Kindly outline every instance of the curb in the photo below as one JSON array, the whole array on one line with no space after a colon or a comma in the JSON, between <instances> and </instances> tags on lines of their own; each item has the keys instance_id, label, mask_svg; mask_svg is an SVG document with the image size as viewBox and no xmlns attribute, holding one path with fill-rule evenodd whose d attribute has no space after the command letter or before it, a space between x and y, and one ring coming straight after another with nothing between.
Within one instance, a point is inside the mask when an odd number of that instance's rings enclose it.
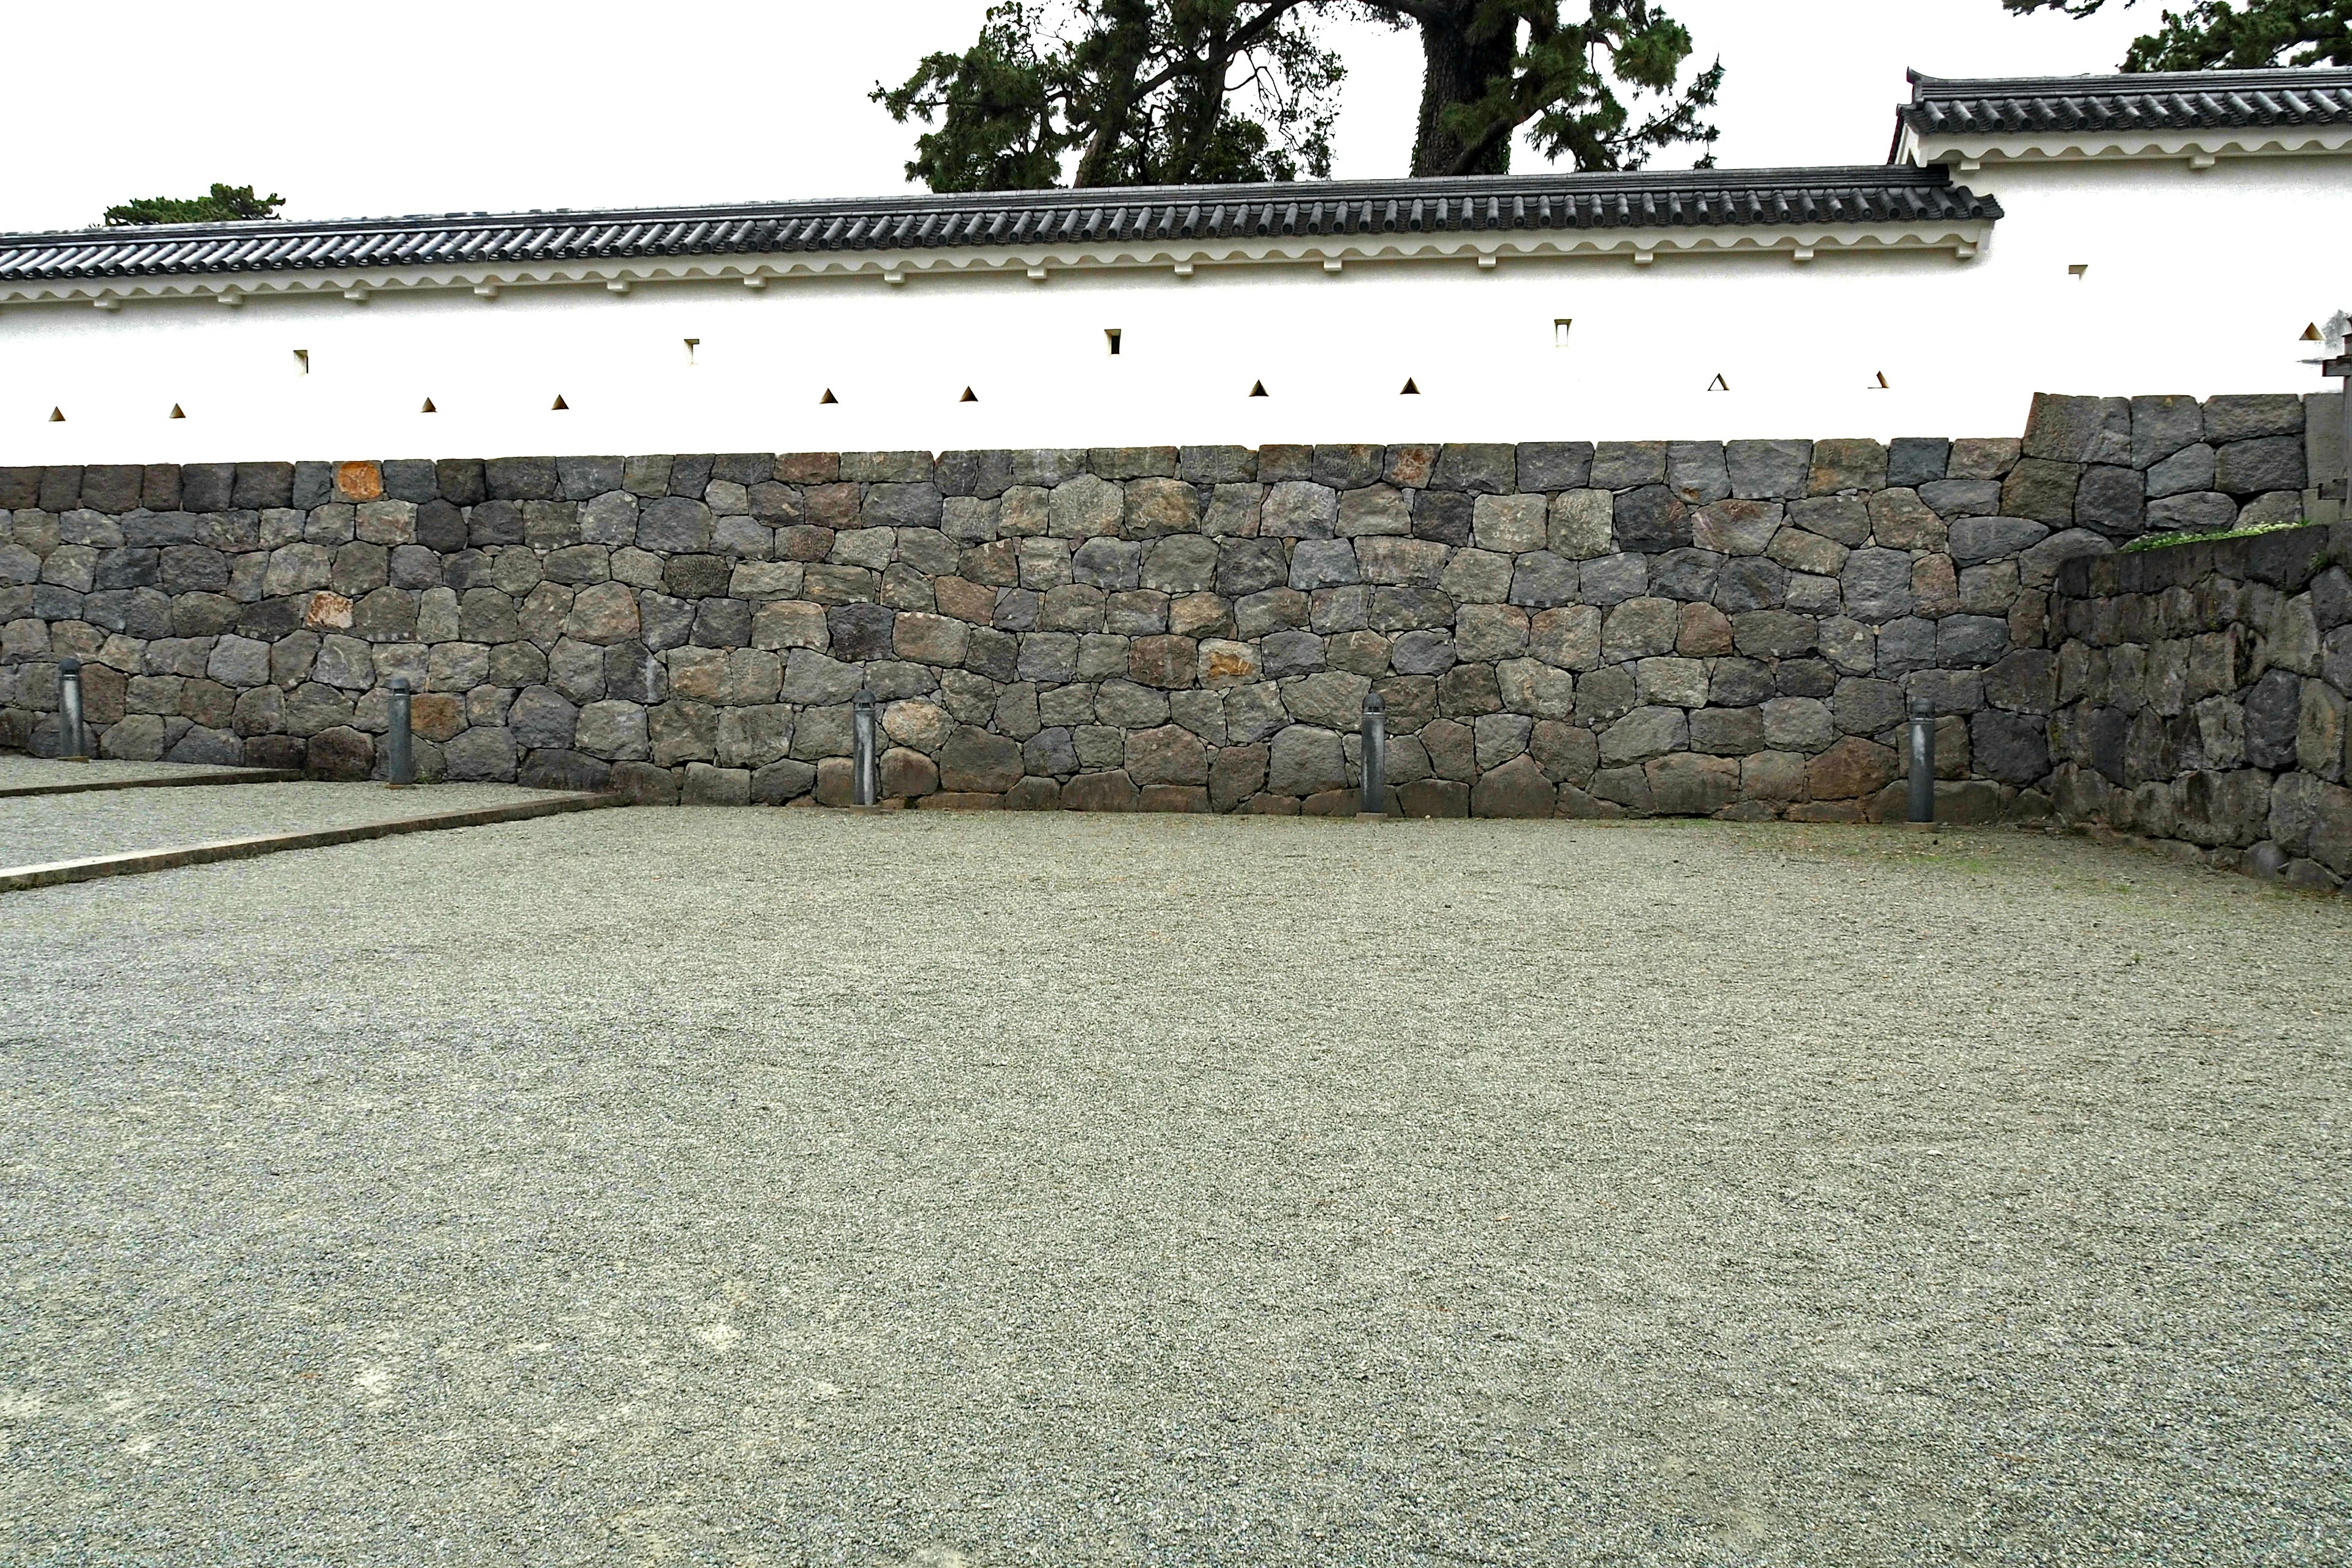
<instances>
[{"instance_id":1,"label":"curb","mask_svg":"<svg viewBox=\"0 0 2352 1568\"><path fill-rule=\"evenodd\" d=\"M308 775L299 769L244 769L145 778L0 787L0 799L157 787L179 787L304 781Z\"/></svg>"},{"instance_id":2,"label":"curb","mask_svg":"<svg viewBox=\"0 0 2352 1568\"><path fill-rule=\"evenodd\" d=\"M569 794L551 798L397 820L278 835L260 836L152 850L142 850L10 868L0 868L0 893L264 856L280 852L335 846L403 835L530 819L555 815L626 805L619 795Z\"/></svg>"}]
</instances>

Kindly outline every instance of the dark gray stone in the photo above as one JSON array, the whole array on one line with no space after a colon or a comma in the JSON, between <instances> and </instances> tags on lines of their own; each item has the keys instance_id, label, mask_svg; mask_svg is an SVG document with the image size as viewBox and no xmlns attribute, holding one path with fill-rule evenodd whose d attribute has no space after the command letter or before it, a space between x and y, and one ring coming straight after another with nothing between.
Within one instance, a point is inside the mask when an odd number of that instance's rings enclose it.
<instances>
[{"instance_id":1,"label":"dark gray stone","mask_svg":"<svg viewBox=\"0 0 2352 1568\"><path fill-rule=\"evenodd\" d=\"M1230 539L1219 541L1215 584L1216 592L1231 599L1286 584L1289 575L1289 563L1281 541L1273 539Z\"/></svg>"},{"instance_id":2,"label":"dark gray stone","mask_svg":"<svg viewBox=\"0 0 2352 1568\"><path fill-rule=\"evenodd\" d=\"M511 500L549 500L560 498L561 485L555 460L551 458L503 458L491 459L483 465L483 480L489 499Z\"/></svg>"},{"instance_id":3,"label":"dark gray stone","mask_svg":"<svg viewBox=\"0 0 2352 1568\"><path fill-rule=\"evenodd\" d=\"M1651 560L1649 574L1650 591L1656 595L1691 603L1704 603L1713 595L1718 575L1725 564L1725 557L1712 551L1694 548L1670 552Z\"/></svg>"},{"instance_id":4,"label":"dark gray stone","mask_svg":"<svg viewBox=\"0 0 2352 1568\"><path fill-rule=\"evenodd\" d=\"M1740 657L1722 657L1710 661L1708 703L1726 708L1752 707L1778 694L1773 667L1758 660Z\"/></svg>"},{"instance_id":5,"label":"dark gray stone","mask_svg":"<svg viewBox=\"0 0 2352 1568\"><path fill-rule=\"evenodd\" d=\"M1550 608L1578 601L1581 574L1580 564L1543 550L1518 556L1514 566L1507 602L1527 608Z\"/></svg>"},{"instance_id":6,"label":"dark gray stone","mask_svg":"<svg viewBox=\"0 0 2352 1568\"><path fill-rule=\"evenodd\" d=\"M2144 480L2138 470L2118 466L2089 466L2083 471L2075 496L2074 522L2112 538L2129 538L2142 531L2145 521Z\"/></svg>"},{"instance_id":7,"label":"dark gray stone","mask_svg":"<svg viewBox=\"0 0 2352 1568\"><path fill-rule=\"evenodd\" d=\"M1734 497L1749 500L1792 500L1804 496L1812 459L1811 442L1801 440L1739 440L1726 444L1727 468Z\"/></svg>"},{"instance_id":8,"label":"dark gray stone","mask_svg":"<svg viewBox=\"0 0 2352 1568\"><path fill-rule=\"evenodd\" d=\"M1415 494L1412 503L1412 536L1458 548L1470 542L1474 518L1473 497L1462 492L1424 490Z\"/></svg>"},{"instance_id":9,"label":"dark gray stone","mask_svg":"<svg viewBox=\"0 0 2352 1568\"><path fill-rule=\"evenodd\" d=\"M1879 630L1876 673L1883 679L1896 679L1933 667L1937 661L1936 622L1908 616L1889 622Z\"/></svg>"},{"instance_id":10,"label":"dark gray stone","mask_svg":"<svg viewBox=\"0 0 2352 1568\"><path fill-rule=\"evenodd\" d=\"M2129 466L2132 461L2132 410L2128 399L2038 394L2033 398L2022 447L2023 458L2068 464L2099 463Z\"/></svg>"},{"instance_id":11,"label":"dark gray stone","mask_svg":"<svg viewBox=\"0 0 2352 1568\"><path fill-rule=\"evenodd\" d=\"M2225 443L2253 438L2300 435L2305 428L2303 402L2296 393L2225 395L2210 398L2204 406L2203 439L2218 447Z\"/></svg>"},{"instance_id":12,"label":"dark gray stone","mask_svg":"<svg viewBox=\"0 0 2352 1568\"><path fill-rule=\"evenodd\" d=\"M1946 616L1937 623L1937 658L1947 668L1978 668L1993 662L2009 650L2009 630L2006 619L1981 616L1958 615Z\"/></svg>"},{"instance_id":13,"label":"dark gray stone","mask_svg":"<svg viewBox=\"0 0 2352 1568\"><path fill-rule=\"evenodd\" d=\"M2147 468L2145 480L2146 495L2151 499L2213 489L2215 484L2217 459L2215 448L2200 441L2174 451Z\"/></svg>"},{"instance_id":14,"label":"dark gray stone","mask_svg":"<svg viewBox=\"0 0 2352 1568\"><path fill-rule=\"evenodd\" d=\"M1663 486L1667 477L1668 447L1665 442L1642 441L1638 442L1602 442L1597 447L1590 480L1591 488L1618 491L1650 486Z\"/></svg>"},{"instance_id":15,"label":"dark gray stone","mask_svg":"<svg viewBox=\"0 0 2352 1568\"><path fill-rule=\"evenodd\" d=\"M1948 438L1897 437L1889 444L1887 482L1889 487L1914 488L1945 479L1951 445Z\"/></svg>"},{"instance_id":16,"label":"dark gray stone","mask_svg":"<svg viewBox=\"0 0 2352 1568\"><path fill-rule=\"evenodd\" d=\"M1875 625L1910 613L1916 599L1912 590L1913 564L1909 552L1873 548L1854 550L1847 558L1840 580L1845 611L1858 620Z\"/></svg>"},{"instance_id":17,"label":"dark gray stone","mask_svg":"<svg viewBox=\"0 0 2352 1568\"><path fill-rule=\"evenodd\" d=\"M2018 554L2034 546L2049 536L2050 529L2038 522L2015 516L1956 519L1949 530L1948 552L1956 564L1966 566Z\"/></svg>"},{"instance_id":18,"label":"dark gray stone","mask_svg":"<svg viewBox=\"0 0 2352 1568\"><path fill-rule=\"evenodd\" d=\"M1947 479L1922 485L1916 491L1923 501L1942 519L1998 515L2001 509L2001 484L2000 480Z\"/></svg>"},{"instance_id":19,"label":"dark gray stone","mask_svg":"<svg viewBox=\"0 0 2352 1568\"><path fill-rule=\"evenodd\" d=\"M1515 448L1507 445L1475 444L1448 444L1443 448L1428 485L1428 489L1508 495L1517 489Z\"/></svg>"},{"instance_id":20,"label":"dark gray stone","mask_svg":"<svg viewBox=\"0 0 2352 1568\"><path fill-rule=\"evenodd\" d=\"M2197 399L2184 395L2138 396L2131 399L2132 467L2148 470L2203 438L2203 413ZM2150 493L2167 493L2156 490L2151 482Z\"/></svg>"},{"instance_id":21,"label":"dark gray stone","mask_svg":"<svg viewBox=\"0 0 2352 1568\"><path fill-rule=\"evenodd\" d=\"M1697 508L1728 498L1731 492L1724 447L1718 442L1670 442L1667 451L1666 484L1685 504Z\"/></svg>"},{"instance_id":22,"label":"dark gray stone","mask_svg":"<svg viewBox=\"0 0 2352 1568\"><path fill-rule=\"evenodd\" d=\"M2169 496L2148 503L2144 520L2147 529L2156 531L2207 532L2225 531L2235 521L2238 510L2237 504L2227 496L2210 490Z\"/></svg>"},{"instance_id":23,"label":"dark gray stone","mask_svg":"<svg viewBox=\"0 0 2352 1568\"><path fill-rule=\"evenodd\" d=\"M840 659L860 661L884 659L892 656L897 615L890 607L871 604L856 604L835 607L825 612L832 655Z\"/></svg>"},{"instance_id":24,"label":"dark gray stone","mask_svg":"<svg viewBox=\"0 0 2352 1568\"><path fill-rule=\"evenodd\" d=\"M1639 553L1622 552L1579 563L1577 595L1581 602L1600 605L1612 605L1648 593L1649 557Z\"/></svg>"},{"instance_id":25,"label":"dark gray stone","mask_svg":"<svg viewBox=\"0 0 2352 1568\"><path fill-rule=\"evenodd\" d=\"M1728 558L1719 572L1713 598L1716 606L1728 614L1779 607L1785 602L1788 582L1787 569L1762 556ZM1909 581L1909 560L1904 556L1903 579L1906 591Z\"/></svg>"},{"instance_id":26,"label":"dark gray stone","mask_svg":"<svg viewBox=\"0 0 2352 1568\"><path fill-rule=\"evenodd\" d=\"M749 645L755 607L748 602L723 598L706 598L700 602L696 613L691 641L697 646L710 647L740 647Z\"/></svg>"},{"instance_id":27,"label":"dark gray stone","mask_svg":"<svg viewBox=\"0 0 2352 1568\"><path fill-rule=\"evenodd\" d=\"M1623 550L1646 553L1659 553L1693 544L1693 524L1690 510L1664 484L1650 484L1617 495L1613 506L1613 524L1616 540ZM1660 465L1663 468L1664 454L1661 447Z\"/></svg>"},{"instance_id":28,"label":"dark gray stone","mask_svg":"<svg viewBox=\"0 0 2352 1568\"><path fill-rule=\"evenodd\" d=\"M2253 684L2243 700L2246 762L2253 767L2281 770L2296 766L2301 679L2289 670L2273 668Z\"/></svg>"},{"instance_id":29,"label":"dark gray stone","mask_svg":"<svg viewBox=\"0 0 2352 1568\"><path fill-rule=\"evenodd\" d=\"M1521 443L1516 449L1516 489L1525 492L1550 492L1588 488L1594 457L1594 447L1585 442Z\"/></svg>"},{"instance_id":30,"label":"dark gray stone","mask_svg":"<svg viewBox=\"0 0 2352 1568\"><path fill-rule=\"evenodd\" d=\"M2051 772L2045 721L2027 715L1990 709L1974 713L1969 724L1969 757L1972 773L2021 788L2037 784Z\"/></svg>"},{"instance_id":31,"label":"dark gray stone","mask_svg":"<svg viewBox=\"0 0 2352 1568\"><path fill-rule=\"evenodd\" d=\"M2235 497L2245 497L2275 490L2300 490L2305 482L2305 447L2300 436L2281 436L2235 441L2217 447L2215 489Z\"/></svg>"}]
</instances>

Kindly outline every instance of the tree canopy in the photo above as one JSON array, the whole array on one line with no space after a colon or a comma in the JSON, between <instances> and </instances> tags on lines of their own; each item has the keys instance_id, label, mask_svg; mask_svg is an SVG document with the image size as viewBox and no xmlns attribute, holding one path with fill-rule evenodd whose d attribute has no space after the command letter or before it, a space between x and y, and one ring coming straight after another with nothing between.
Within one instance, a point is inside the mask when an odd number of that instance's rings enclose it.
<instances>
[{"instance_id":1,"label":"tree canopy","mask_svg":"<svg viewBox=\"0 0 2352 1568\"><path fill-rule=\"evenodd\" d=\"M107 208L103 223L109 226L268 219L274 218L286 199L275 193L266 197L257 196L253 185L234 186L215 183L206 195L191 198L152 197L135 200Z\"/></svg>"},{"instance_id":2,"label":"tree canopy","mask_svg":"<svg viewBox=\"0 0 2352 1568\"><path fill-rule=\"evenodd\" d=\"M2224 0L2196 0L2179 12L2164 11L2158 30L2134 39L2121 66L2126 72L2259 68L2274 66L2352 65L2352 0L2247 0L2239 7ZM2079 18L2101 11L2107 0L2001 0L2009 10L2021 14L2053 9ZM2127 7L2137 0L2122 0Z\"/></svg>"},{"instance_id":3,"label":"tree canopy","mask_svg":"<svg viewBox=\"0 0 2352 1568\"><path fill-rule=\"evenodd\" d=\"M897 120L924 122L907 174L939 191L1264 181L1327 176L1344 65L1318 30L1330 19L1366 18L1421 33L1425 75L1411 168L1417 176L1507 172L1514 137L1526 126L1538 150L1584 169L1637 168L1657 151L1675 142L1711 143L1717 132L1705 121L1723 77L1719 62L1681 81L1694 47L1688 31L1646 0L1001 0L969 49L927 55L905 83L872 93Z\"/></svg>"},{"instance_id":4,"label":"tree canopy","mask_svg":"<svg viewBox=\"0 0 2352 1568\"><path fill-rule=\"evenodd\" d=\"M938 127L919 136L908 175L942 192L1039 188L1068 183L1079 186L1263 181L1327 175L1341 65L1314 37L1307 22L1332 0L1004 0L989 10L977 42L965 51L931 53L898 88L876 87L872 96L902 122L913 117Z\"/></svg>"}]
</instances>

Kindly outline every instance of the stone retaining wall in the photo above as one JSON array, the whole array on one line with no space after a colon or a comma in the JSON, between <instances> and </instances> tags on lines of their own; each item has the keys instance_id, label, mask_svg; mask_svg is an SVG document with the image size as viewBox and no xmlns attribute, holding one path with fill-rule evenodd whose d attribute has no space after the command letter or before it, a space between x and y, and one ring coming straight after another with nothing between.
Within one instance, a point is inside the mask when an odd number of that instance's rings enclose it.
<instances>
[{"instance_id":1,"label":"stone retaining wall","mask_svg":"<svg viewBox=\"0 0 2352 1568\"><path fill-rule=\"evenodd\" d=\"M2201 847L2215 863L2315 888L2336 888L2352 870L2352 728L2347 721L2352 671L2352 525L2339 524L2069 563L2061 572L2055 613L2054 799L2066 818Z\"/></svg>"},{"instance_id":2,"label":"stone retaining wall","mask_svg":"<svg viewBox=\"0 0 2352 1568\"><path fill-rule=\"evenodd\" d=\"M1386 699L1395 809L1412 814L1694 814L1853 821L1888 809L1906 696L1936 703L1948 814L1981 818L2048 810L2054 674L2048 605L2060 566L2149 529L2300 514L2305 405L2289 396L2041 400L2019 438L1280 447L556 458L0 469L0 744L54 749L57 658L84 658L88 708L109 757L283 765L359 778L378 768L388 679L413 681L419 767L427 776L623 790L647 801L793 803L847 798L850 702L862 685L883 702L885 794L933 804L1286 812L1353 810L1357 721L1368 689Z\"/></svg>"}]
</instances>

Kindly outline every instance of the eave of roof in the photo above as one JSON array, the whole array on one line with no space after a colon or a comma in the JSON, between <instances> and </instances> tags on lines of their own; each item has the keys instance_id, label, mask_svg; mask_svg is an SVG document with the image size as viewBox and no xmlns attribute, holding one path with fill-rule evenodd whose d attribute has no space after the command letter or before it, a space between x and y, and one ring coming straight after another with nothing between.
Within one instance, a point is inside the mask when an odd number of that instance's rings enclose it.
<instances>
[{"instance_id":1,"label":"eave of roof","mask_svg":"<svg viewBox=\"0 0 2352 1568\"><path fill-rule=\"evenodd\" d=\"M2045 159L2183 159L2200 168L2223 156L2333 153L2352 150L2352 69L2273 69L2045 78L1941 79L1909 71L1914 98L1899 108L1890 162L1955 164L1966 174L1988 162Z\"/></svg>"},{"instance_id":2,"label":"eave of roof","mask_svg":"<svg viewBox=\"0 0 2352 1568\"><path fill-rule=\"evenodd\" d=\"M1885 247L1972 249L2000 215L1998 204L1953 184L1943 168L1868 167L1596 174L1554 174L1462 179L887 196L865 200L147 227L0 236L0 301L203 294L239 299L249 293L467 286L479 292L528 283L605 281L611 287L677 277L740 277L756 286L772 277L1019 268L1034 278L1066 268L1166 267L1182 275L1203 264L1475 258L1485 266L1514 255L1626 255L1642 261L1663 251Z\"/></svg>"}]
</instances>

